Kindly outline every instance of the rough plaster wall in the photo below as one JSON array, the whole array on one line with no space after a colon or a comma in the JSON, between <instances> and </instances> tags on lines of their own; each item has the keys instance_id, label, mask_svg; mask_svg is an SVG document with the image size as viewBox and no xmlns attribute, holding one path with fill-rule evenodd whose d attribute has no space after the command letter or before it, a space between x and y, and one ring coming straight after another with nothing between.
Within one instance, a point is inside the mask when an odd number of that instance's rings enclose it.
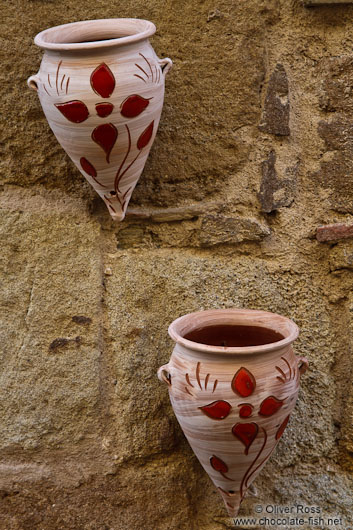
<instances>
[{"instance_id":1,"label":"rough plaster wall","mask_svg":"<svg viewBox=\"0 0 353 530\"><path fill-rule=\"evenodd\" d=\"M239 306L272 310L294 318L302 330L295 351L309 358L311 369L303 378L299 402L279 447L256 482L258 497L246 497L240 514L252 516L255 504L318 505L324 513L343 517L348 528L352 511L353 433L352 346L353 322L353 247L350 239L329 245L317 242L314 235L318 224L353 221L352 6L305 8L299 0L210 0L83 2L39 0L3 2L1 91L2 118L1 223L1 285L2 291L0 415L0 530L219 530L232 527L217 492L192 454L173 416L166 391L154 373L170 356L172 344L166 333L168 324L179 315L196 309ZM26 78L38 69L42 53L31 42L36 33L47 27L77 20L118 16L146 18L156 23L158 31L151 42L159 56L170 56L175 64L167 79L166 99L159 132L143 174L129 206L131 212L123 223L115 225L101 202L58 145L45 120L37 96L26 88Z\"/></svg>"}]
</instances>

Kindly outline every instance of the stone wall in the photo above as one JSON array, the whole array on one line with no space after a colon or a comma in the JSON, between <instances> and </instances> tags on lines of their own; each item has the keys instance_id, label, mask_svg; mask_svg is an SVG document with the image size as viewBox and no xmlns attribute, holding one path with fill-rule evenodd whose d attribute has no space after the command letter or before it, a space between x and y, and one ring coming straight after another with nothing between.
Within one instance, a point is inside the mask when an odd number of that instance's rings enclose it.
<instances>
[{"instance_id":1,"label":"stone wall","mask_svg":"<svg viewBox=\"0 0 353 530\"><path fill-rule=\"evenodd\" d=\"M1 229L2 245L1 270L0 498L0 530L219 530L233 527L217 492L194 457L173 416L166 389L156 378L156 369L168 360L173 346L166 329L173 319L192 310L237 306L275 311L294 319L302 330L295 351L309 358L311 370L303 378L299 402L279 447L256 482L257 497L246 497L240 515L254 515L254 506L271 504L319 506L324 514L343 518L343 529L352 524L353 418L352 360L353 308L352 282L353 278L353 104L352 5L305 7L300 0L209 0L86 2L39 0L19 0L4 4L1 85L2 92ZM142 176L132 198L126 220L114 225L105 207L67 157L49 129L36 95L26 88L26 78L37 71L42 56L31 40L41 29L71 21L108 17L139 17L154 21L159 29L151 41L158 55L171 56L175 66L167 77L166 98L159 131Z\"/></svg>"}]
</instances>

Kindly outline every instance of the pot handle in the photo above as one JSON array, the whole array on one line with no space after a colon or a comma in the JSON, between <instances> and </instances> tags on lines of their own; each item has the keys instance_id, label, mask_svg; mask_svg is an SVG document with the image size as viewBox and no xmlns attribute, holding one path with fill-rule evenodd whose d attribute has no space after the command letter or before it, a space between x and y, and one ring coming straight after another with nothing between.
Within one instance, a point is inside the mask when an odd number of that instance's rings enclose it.
<instances>
[{"instance_id":1,"label":"pot handle","mask_svg":"<svg viewBox=\"0 0 353 530\"><path fill-rule=\"evenodd\" d=\"M31 76L27 79L27 83L28 87L36 91L37 93L38 89L39 78L38 74L36 74Z\"/></svg>"},{"instance_id":2,"label":"pot handle","mask_svg":"<svg viewBox=\"0 0 353 530\"><path fill-rule=\"evenodd\" d=\"M165 77L168 72L171 68L173 64L172 60L169 58L165 58L163 59L159 59L158 61L163 73L164 77Z\"/></svg>"},{"instance_id":3,"label":"pot handle","mask_svg":"<svg viewBox=\"0 0 353 530\"><path fill-rule=\"evenodd\" d=\"M297 359L298 363L298 367L300 375L302 375L307 371L309 367L309 363L306 357L298 357Z\"/></svg>"},{"instance_id":4,"label":"pot handle","mask_svg":"<svg viewBox=\"0 0 353 530\"><path fill-rule=\"evenodd\" d=\"M157 372L157 375L160 381L165 383L169 386L171 386L171 376L169 370L169 366L170 365L166 364L160 367Z\"/></svg>"}]
</instances>

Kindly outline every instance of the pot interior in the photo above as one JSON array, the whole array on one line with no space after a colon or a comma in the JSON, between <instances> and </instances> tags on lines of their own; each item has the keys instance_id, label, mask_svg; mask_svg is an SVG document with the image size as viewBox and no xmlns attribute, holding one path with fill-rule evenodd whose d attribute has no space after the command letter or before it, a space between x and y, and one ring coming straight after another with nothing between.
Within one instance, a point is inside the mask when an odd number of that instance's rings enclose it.
<instances>
[{"instance_id":1,"label":"pot interior","mask_svg":"<svg viewBox=\"0 0 353 530\"><path fill-rule=\"evenodd\" d=\"M130 36L135 35L135 32L124 32L116 30L111 32L102 30L100 31L91 31L83 32L81 31L76 34L67 34L64 32L56 34L51 34L51 40L47 42L52 42L65 44L84 43L97 43L121 38Z\"/></svg>"},{"instance_id":2,"label":"pot interior","mask_svg":"<svg viewBox=\"0 0 353 530\"><path fill-rule=\"evenodd\" d=\"M101 42L110 41L117 38L121 38L129 35L116 34L111 37L107 37L96 35L89 36L84 40L71 41L71 42L80 43L91 43L95 42L97 43Z\"/></svg>"},{"instance_id":3,"label":"pot interior","mask_svg":"<svg viewBox=\"0 0 353 530\"><path fill-rule=\"evenodd\" d=\"M249 325L210 325L208 326L198 327L189 332L182 335L184 339L201 344L213 346L234 347L242 347L257 346L275 343L284 339L284 335L272 329L261 326Z\"/></svg>"}]
</instances>

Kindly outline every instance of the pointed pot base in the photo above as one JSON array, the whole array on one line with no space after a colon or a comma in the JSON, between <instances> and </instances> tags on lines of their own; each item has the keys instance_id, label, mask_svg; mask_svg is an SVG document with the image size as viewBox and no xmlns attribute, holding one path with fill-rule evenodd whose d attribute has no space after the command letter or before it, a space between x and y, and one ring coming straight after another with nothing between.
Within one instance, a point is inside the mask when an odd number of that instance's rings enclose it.
<instances>
[{"instance_id":1,"label":"pointed pot base","mask_svg":"<svg viewBox=\"0 0 353 530\"><path fill-rule=\"evenodd\" d=\"M223 499L228 513L231 518L237 517L240 507L242 500L239 492L232 493L226 492L220 488L218 488L219 492L221 495Z\"/></svg>"}]
</instances>

